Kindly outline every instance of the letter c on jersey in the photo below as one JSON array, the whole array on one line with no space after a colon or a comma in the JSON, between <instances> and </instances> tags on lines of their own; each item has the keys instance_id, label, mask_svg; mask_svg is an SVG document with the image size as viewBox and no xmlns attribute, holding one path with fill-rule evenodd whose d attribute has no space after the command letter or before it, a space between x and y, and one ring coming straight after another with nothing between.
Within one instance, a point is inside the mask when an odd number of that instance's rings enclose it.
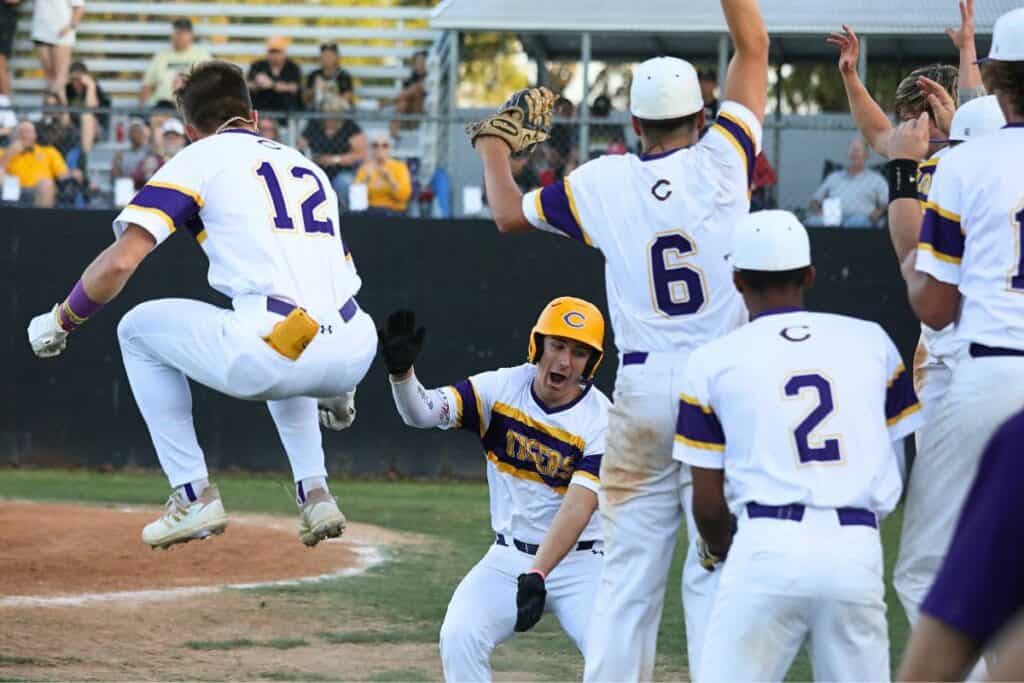
<instances>
[{"instance_id":1,"label":"letter c on jersey","mask_svg":"<svg viewBox=\"0 0 1024 683\"><path fill-rule=\"evenodd\" d=\"M579 329L584 328L586 319L582 313L574 311L570 311L563 316L563 321L572 328Z\"/></svg>"},{"instance_id":2,"label":"letter c on jersey","mask_svg":"<svg viewBox=\"0 0 1024 683\"><path fill-rule=\"evenodd\" d=\"M791 342L801 342L807 340L811 335L808 326L804 325L794 326L783 328L779 335ZM798 332L790 332L795 329Z\"/></svg>"},{"instance_id":3,"label":"letter c on jersey","mask_svg":"<svg viewBox=\"0 0 1024 683\"><path fill-rule=\"evenodd\" d=\"M671 186L671 184L668 180L660 179L654 185L651 190L653 196L660 201L666 201L672 194L672 190L668 189L663 190L659 193L660 188Z\"/></svg>"}]
</instances>

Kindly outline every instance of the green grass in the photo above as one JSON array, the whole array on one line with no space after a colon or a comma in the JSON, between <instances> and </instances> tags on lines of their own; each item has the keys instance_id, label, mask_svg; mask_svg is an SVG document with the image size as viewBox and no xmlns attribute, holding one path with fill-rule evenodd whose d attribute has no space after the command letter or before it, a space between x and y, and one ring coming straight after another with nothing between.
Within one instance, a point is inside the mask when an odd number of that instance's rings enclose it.
<instances>
[{"instance_id":1,"label":"green grass","mask_svg":"<svg viewBox=\"0 0 1024 683\"><path fill-rule=\"evenodd\" d=\"M323 626L317 637L326 645L345 643L434 643L449 599L457 583L483 555L491 542L486 487L483 483L334 480L331 485L349 519L429 536L434 542L396 550L388 561L359 576L323 583L246 591L258 595L285 595ZM0 497L99 504L161 504L169 493L165 478L156 473L140 472L101 473L81 471L29 470L0 470ZM496 650L493 660L495 670L530 673L547 680L578 680L582 659L550 614L530 633L519 635ZM296 515L289 477L231 475L216 477L228 510ZM680 593L681 543L673 560L659 637L658 678L680 678L686 671L684 623ZM887 591L892 659L897 665L908 635L904 614L890 586ZM237 649L247 647L299 647L295 640L284 637L268 641L193 641L186 645L198 649ZM882 529L889 578L898 540L900 520L898 512L886 520ZM380 672L378 680L419 680L424 674L415 668ZM812 677L806 654L802 652L789 672L789 680L808 680ZM375 625L364 631L351 628L360 622ZM281 671L267 673L266 678L292 675Z\"/></svg>"},{"instance_id":2,"label":"green grass","mask_svg":"<svg viewBox=\"0 0 1024 683\"><path fill-rule=\"evenodd\" d=\"M46 661L29 657L1 655L0 653L0 666L7 666L30 665L44 666L48 664Z\"/></svg>"},{"instance_id":3,"label":"green grass","mask_svg":"<svg viewBox=\"0 0 1024 683\"><path fill-rule=\"evenodd\" d=\"M430 675L423 671L418 669L395 669L381 672L373 675L367 680L379 683L395 683L412 682L431 681L432 679Z\"/></svg>"},{"instance_id":4,"label":"green grass","mask_svg":"<svg viewBox=\"0 0 1024 683\"><path fill-rule=\"evenodd\" d=\"M292 671L277 670L277 671L262 672L258 675L261 680L276 681L331 681L336 679L311 673Z\"/></svg>"}]
</instances>

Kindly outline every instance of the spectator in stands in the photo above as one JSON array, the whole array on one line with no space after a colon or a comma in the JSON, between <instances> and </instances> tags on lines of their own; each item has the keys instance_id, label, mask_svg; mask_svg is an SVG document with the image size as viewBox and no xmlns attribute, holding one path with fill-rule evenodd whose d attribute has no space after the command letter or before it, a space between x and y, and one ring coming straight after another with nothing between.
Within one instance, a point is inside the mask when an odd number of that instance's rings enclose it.
<instances>
[{"instance_id":1,"label":"spectator in stands","mask_svg":"<svg viewBox=\"0 0 1024 683\"><path fill-rule=\"evenodd\" d=\"M79 199L84 200L88 193L88 154L92 147L86 148L82 136L82 129L76 125L69 113L52 111L63 106L57 93L47 93L44 97L43 107L49 110L36 125L39 144L53 146L60 154L71 173L69 177L58 182L57 203L80 203Z\"/></svg>"},{"instance_id":2,"label":"spectator in stands","mask_svg":"<svg viewBox=\"0 0 1024 683\"><path fill-rule=\"evenodd\" d=\"M258 129L261 136L269 140L280 142L280 138L279 125L276 119L269 117L258 119Z\"/></svg>"},{"instance_id":3,"label":"spectator in stands","mask_svg":"<svg viewBox=\"0 0 1024 683\"><path fill-rule=\"evenodd\" d=\"M121 178L134 178L134 175L146 158L155 155L149 144L150 131L144 120L140 118L132 118L128 125L128 139L130 148L116 151L112 159L111 172L111 178L115 180ZM142 185L136 181L135 188L140 190Z\"/></svg>"},{"instance_id":4,"label":"spectator in stands","mask_svg":"<svg viewBox=\"0 0 1024 683\"><path fill-rule=\"evenodd\" d=\"M346 100L337 97L326 101L322 107L323 112L334 115L310 121L300 136L298 148L303 151L308 151L314 162L322 168L331 180L343 206L347 205L349 185L353 182L357 169L367 158L367 138L359 126L344 115L350 108Z\"/></svg>"},{"instance_id":5,"label":"spectator in stands","mask_svg":"<svg viewBox=\"0 0 1024 683\"><path fill-rule=\"evenodd\" d=\"M751 212L775 208L770 189L776 185L778 180L777 174L762 150L756 158L751 188L750 208Z\"/></svg>"},{"instance_id":6,"label":"spectator in stands","mask_svg":"<svg viewBox=\"0 0 1024 683\"><path fill-rule=\"evenodd\" d=\"M0 96L8 96L10 92L10 72L8 62L13 53L13 47L17 24L18 8L20 0L0 0Z\"/></svg>"},{"instance_id":7,"label":"spectator in stands","mask_svg":"<svg viewBox=\"0 0 1024 683\"><path fill-rule=\"evenodd\" d=\"M144 75L142 90L139 97L140 104L147 106L152 105L162 100L173 101L176 79L196 64L211 59L212 55L207 49L195 45L193 24L189 18L181 17L172 21L171 48L162 50L154 55Z\"/></svg>"},{"instance_id":8,"label":"spectator in stands","mask_svg":"<svg viewBox=\"0 0 1024 683\"><path fill-rule=\"evenodd\" d=\"M71 178L73 174L69 170L60 152L52 146L39 143L35 124L26 120L18 123L16 138L0 157L0 161L6 173L17 178L21 187L21 196L20 201L42 207L51 207L55 205L57 197L57 181Z\"/></svg>"},{"instance_id":9,"label":"spectator in stands","mask_svg":"<svg viewBox=\"0 0 1024 683\"><path fill-rule=\"evenodd\" d=\"M358 168L354 183L366 184L368 193L369 212L385 215L401 215L406 213L412 192L411 176L408 167L403 161L392 158L390 138L387 133L382 132L373 136L370 158Z\"/></svg>"},{"instance_id":10,"label":"spectator in stands","mask_svg":"<svg viewBox=\"0 0 1024 683\"><path fill-rule=\"evenodd\" d=\"M111 100L88 70L83 62L77 61L70 66L69 81L65 90L65 100L69 106L93 109L111 107ZM71 121L78 127L83 151L90 152L94 142L101 132L109 127L110 114L71 113Z\"/></svg>"},{"instance_id":11,"label":"spectator in stands","mask_svg":"<svg viewBox=\"0 0 1024 683\"><path fill-rule=\"evenodd\" d=\"M713 69L705 69L698 72L699 85L704 104L705 119L708 125L712 124L717 116L720 105L716 95L718 84L717 72Z\"/></svg>"},{"instance_id":12,"label":"spectator in stands","mask_svg":"<svg viewBox=\"0 0 1024 683\"><path fill-rule=\"evenodd\" d=\"M510 162L513 178L522 193L524 194L541 186L540 177L533 163L532 154L513 155L510 158Z\"/></svg>"},{"instance_id":13,"label":"spectator in stands","mask_svg":"<svg viewBox=\"0 0 1024 683\"><path fill-rule=\"evenodd\" d=\"M48 91L57 93L63 98L68 77L72 51L76 37L76 30L84 15L85 0L35 0L31 33L31 37L37 48Z\"/></svg>"},{"instance_id":14,"label":"spectator in stands","mask_svg":"<svg viewBox=\"0 0 1024 683\"><path fill-rule=\"evenodd\" d=\"M185 147L188 143L185 133L185 128L181 121L175 118L170 118L163 123L161 127L162 139L162 147L160 151L160 155L165 162L170 159Z\"/></svg>"},{"instance_id":15,"label":"spectator in stands","mask_svg":"<svg viewBox=\"0 0 1024 683\"><path fill-rule=\"evenodd\" d=\"M620 154L625 153L625 134L624 127L618 123L591 123L589 136L592 153L601 154L613 153ZM603 94L596 98L590 108L590 115L593 120L609 119L612 109L611 98Z\"/></svg>"},{"instance_id":16,"label":"spectator in stands","mask_svg":"<svg viewBox=\"0 0 1024 683\"><path fill-rule=\"evenodd\" d=\"M851 141L848 150L848 165L846 169L836 171L829 175L816 191L810 204L811 215L806 224L819 226L823 224L823 202L827 199L839 199L841 214L841 226L851 228L870 228L879 226L879 219L887 214L888 196L888 183L880 173L866 168L867 151L863 140L859 137Z\"/></svg>"},{"instance_id":17,"label":"spectator in stands","mask_svg":"<svg viewBox=\"0 0 1024 683\"><path fill-rule=\"evenodd\" d=\"M427 51L418 51L412 56L411 74L402 84L402 88L397 97L395 105L395 112L401 114L420 114L424 112L426 93ZM400 127L414 127L416 122L391 121L391 136L397 140Z\"/></svg>"},{"instance_id":18,"label":"spectator in stands","mask_svg":"<svg viewBox=\"0 0 1024 683\"><path fill-rule=\"evenodd\" d=\"M150 145L154 151L158 156L162 155L163 145L163 124L170 119L174 118L177 113L176 106L172 101L160 100L153 107L150 114L148 124L151 132Z\"/></svg>"},{"instance_id":19,"label":"spectator in stands","mask_svg":"<svg viewBox=\"0 0 1024 683\"><path fill-rule=\"evenodd\" d=\"M341 96L354 106L353 82L349 73L340 67L339 62L340 57L337 45L332 43L326 43L320 46L320 67L308 75L303 93L303 99L307 108L319 109L323 102L334 96Z\"/></svg>"},{"instance_id":20,"label":"spectator in stands","mask_svg":"<svg viewBox=\"0 0 1024 683\"><path fill-rule=\"evenodd\" d=\"M286 55L289 42L286 37L276 36L267 40L267 55L265 59L254 62L249 68L248 79L254 109L267 112L284 112L302 109L301 88L302 73L299 66Z\"/></svg>"},{"instance_id":21,"label":"spectator in stands","mask_svg":"<svg viewBox=\"0 0 1024 683\"><path fill-rule=\"evenodd\" d=\"M11 100L7 94L0 94L0 145L7 144L17 124L17 118L12 108Z\"/></svg>"},{"instance_id":22,"label":"spectator in stands","mask_svg":"<svg viewBox=\"0 0 1024 683\"><path fill-rule=\"evenodd\" d=\"M560 122L553 125L548 140L541 148L543 155L543 169L540 173L539 184L544 186L549 185L569 174L577 165L577 151L578 129L576 125L572 123ZM553 106L553 114L556 119L572 119L575 114L575 108L572 102L564 97L558 97Z\"/></svg>"}]
</instances>

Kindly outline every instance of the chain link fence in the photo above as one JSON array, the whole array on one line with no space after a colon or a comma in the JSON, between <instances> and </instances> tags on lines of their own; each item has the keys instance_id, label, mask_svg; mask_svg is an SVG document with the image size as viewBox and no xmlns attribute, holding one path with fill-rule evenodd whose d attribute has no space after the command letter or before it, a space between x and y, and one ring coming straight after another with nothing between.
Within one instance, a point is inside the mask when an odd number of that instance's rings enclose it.
<instances>
[{"instance_id":1,"label":"chain link fence","mask_svg":"<svg viewBox=\"0 0 1024 683\"><path fill-rule=\"evenodd\" d=\"M480 162L462 133L466 123L484 115L485 110L461 110L451 117L327 107L327 111L260 113L259 128L262 136L296 147L328 173L343 211L422 217L489 216ZM3 183L2 203L108 209L124 204L163 164L188 143L183 124L174 109L87 109L79 107L49 107L29 109L0 108L0 148L5 154L0 166ZM814 192L829 172L846 164L848 144L856 133L848 115L770 117L765 123L763 147L751 189L753 206L806 210ZM531 152L512 159L513 175L523 192L557 182L586 160L607 154L640 153L640 144L626 112L612 110L598 117L592 110L582 121L568 100L559 105L549 139ZM883 160L875 154L868 159L869 169Z\"/></svg>"}]
</instances>

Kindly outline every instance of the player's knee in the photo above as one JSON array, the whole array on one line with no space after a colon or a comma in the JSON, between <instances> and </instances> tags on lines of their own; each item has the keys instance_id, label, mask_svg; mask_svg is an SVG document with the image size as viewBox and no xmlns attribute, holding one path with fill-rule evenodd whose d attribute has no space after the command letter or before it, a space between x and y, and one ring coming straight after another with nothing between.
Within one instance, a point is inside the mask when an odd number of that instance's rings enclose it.
<instances>
[{"instance_id":1,"label":"player's knee","mask_svg":"<svg viewBox=\"0 0 1024 683\"><path fill-rule=\"evenodd\" d=\"M441 656L446 668L456 664L468 657L473 658L489 656L487 645L479 630L471 623L454 621L446 619L442 625L440 632L440 646Z\"/></svg>"}]
</instances>

